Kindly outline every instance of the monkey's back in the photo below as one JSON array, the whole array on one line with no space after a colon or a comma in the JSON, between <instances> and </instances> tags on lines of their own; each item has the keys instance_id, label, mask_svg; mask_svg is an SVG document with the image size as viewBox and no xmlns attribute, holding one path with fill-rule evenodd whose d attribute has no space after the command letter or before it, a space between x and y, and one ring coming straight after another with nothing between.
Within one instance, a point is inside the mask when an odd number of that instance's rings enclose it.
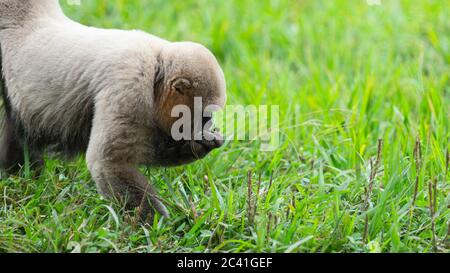
<instances>
[{"instance_id":1,"label":"monkey's back","mask_svg":"<svg viewBox=\"0 0 450 273\"><path fill-rule=\"evenodd\" d=\"M94 112L96 95L102 90L115 88L126 79L132 81L149 65L155 60L158 51L166 41L150 35L135 31L106 30L86 27L69 20L46 20L37 22L32 31L27 30L10 32L1 39L6 49L4 56L4 69L8 92L8 100L12 106L13 118L21 134L36 148L45 148L50 146L69 155L85 151L89 140Z\"/></svg>"}]
</instances>

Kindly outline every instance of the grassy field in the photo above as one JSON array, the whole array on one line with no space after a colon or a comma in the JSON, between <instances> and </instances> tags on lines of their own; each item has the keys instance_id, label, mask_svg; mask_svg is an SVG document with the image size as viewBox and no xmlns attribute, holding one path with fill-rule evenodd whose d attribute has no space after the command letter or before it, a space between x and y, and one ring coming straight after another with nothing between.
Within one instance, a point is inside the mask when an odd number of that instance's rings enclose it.
<instances>
[{"instance_id":1,"label":"grassy field","mask_svg":"<svg viewBox=\"0 0 450 273\"><path fill-rule=\"evenodd\" d=\"M204 160L188 166L170 169L142 169L169 203L172 217L167 219L156 218L152 224L142 225L117 205L99 197L82 158L74 163L48 159L42 175L36 179L27 168L17 177L2 177L0 181L0 252L30 251L49 252L450 252L450 176L449 171L450 103L450 0L382 0L379 6L368 5L365 0L305 0L301 1L209 0L129 0L81 0L82 6L63 5L69 16L86 24L108 28L141 29L170 40L193 40L204 44L215 53L224 69L228 84L229 104L281 105L281 146L273 152L261 152L257 142L231 142ZM252 187L249 192L249 173Z\"/></svg>"}]
</instances>

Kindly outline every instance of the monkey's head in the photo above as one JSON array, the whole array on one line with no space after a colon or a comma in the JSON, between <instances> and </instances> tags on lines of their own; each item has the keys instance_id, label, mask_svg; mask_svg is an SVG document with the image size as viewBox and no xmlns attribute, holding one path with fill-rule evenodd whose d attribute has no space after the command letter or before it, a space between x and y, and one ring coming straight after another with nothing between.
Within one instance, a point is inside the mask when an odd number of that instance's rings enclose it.
<instances>
[{"instance_id":1,"label":"monkey's head","mask_svg":"<svg viewBox=\"0 0 450 273\"><path fill-rule=\"evenodd\" d=\"M175 151L177 157L176 162L168 162L169 166L186 163L202 158L207 155L210 151L223 145L223 137L212 128L212 112L222 109L226 102L226 86L224 74L213 54L203 46L195 43L187 42L177 42L165 46L159 56L159 71L156 78L155 91L155 123L167 139L172 147L182 149L188 145L190 153L184 153L180 151ZM180 120L180 116L173 114L175 107L181 106L190 111L189 117L182 117L190 120L190 138L176 141L173 138L173 129L176 122ZM199 123L196 113L201 115Z\"/></svg>"}]
</instances>

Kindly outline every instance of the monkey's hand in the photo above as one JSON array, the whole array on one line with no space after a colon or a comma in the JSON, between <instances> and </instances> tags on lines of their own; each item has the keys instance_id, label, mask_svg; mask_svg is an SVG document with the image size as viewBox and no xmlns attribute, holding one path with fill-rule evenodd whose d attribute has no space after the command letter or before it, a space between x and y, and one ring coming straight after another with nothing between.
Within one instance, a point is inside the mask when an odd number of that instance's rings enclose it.
<instances>
[{"instance_id":1,"label":"monkey's hand","mask_svg":"<svg viewBox=\"0 0 450 273\"><path fill-rule=\"evenodd\" d=\"M175 166L190 163L203 158L207 155L213 150L220 147L224 144L223 138L218 132L204 131L201 137L195 138L199 140L184 140L175 142L171 141L165 145L161 146L162 145L156 146L158 149L156 154L157 158L157 164L161 166Z\"/></svg>"},{"instance_id":2,"label":"monkey's hand","mask_svg":"<svg viewBox=\"0 0 450 273\"><path fill-rule=\"evenodd\" d=\"M88 157L88 166L93 177L96 182L100 193L106 197L117 200L125 204L127 209L131 209L138 208L139 215L142 221L146 221L149 216L153 218L153 210L155 210L165 217L169 218L169 213L167 209L160 199L155 189L139 171L135 167L125 164L109 163L103 160L96 160L94 156Z\"/></svg>"},{"instance_id":3,"label":"monkey's hand","mask_svg":"<svg viewBox=\"0 0 450 273\"><path fill-rule=\"evenodd\" d=\"M202 132L202 136L201 140L194 141L197 143L203 146L204 149L199 150L201 151L205 151L208 153L213 150L222 146L223 146L224 142L223 136L218 132L216 131L209 131L205 130Z\"/></svg>"}]
</instances>

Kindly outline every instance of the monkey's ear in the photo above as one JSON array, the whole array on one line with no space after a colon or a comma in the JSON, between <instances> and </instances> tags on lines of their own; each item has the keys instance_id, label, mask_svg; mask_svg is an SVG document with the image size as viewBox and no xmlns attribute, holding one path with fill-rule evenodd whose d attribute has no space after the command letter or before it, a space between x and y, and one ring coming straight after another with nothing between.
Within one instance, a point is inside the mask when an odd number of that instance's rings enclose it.
<instances>
[{"instance_id":1,"label":"monkey's ear","mask_svg":"<svg viewBox=\"0 0 450 273\"><path fill-rule=\"evenodd\" d=\"M192 82L185 78L178 78L174 80L173 80L171 85L172 89L176 91L181 94L186 95L186 90L192 88Z\"/></svg>"}]
</instances>

